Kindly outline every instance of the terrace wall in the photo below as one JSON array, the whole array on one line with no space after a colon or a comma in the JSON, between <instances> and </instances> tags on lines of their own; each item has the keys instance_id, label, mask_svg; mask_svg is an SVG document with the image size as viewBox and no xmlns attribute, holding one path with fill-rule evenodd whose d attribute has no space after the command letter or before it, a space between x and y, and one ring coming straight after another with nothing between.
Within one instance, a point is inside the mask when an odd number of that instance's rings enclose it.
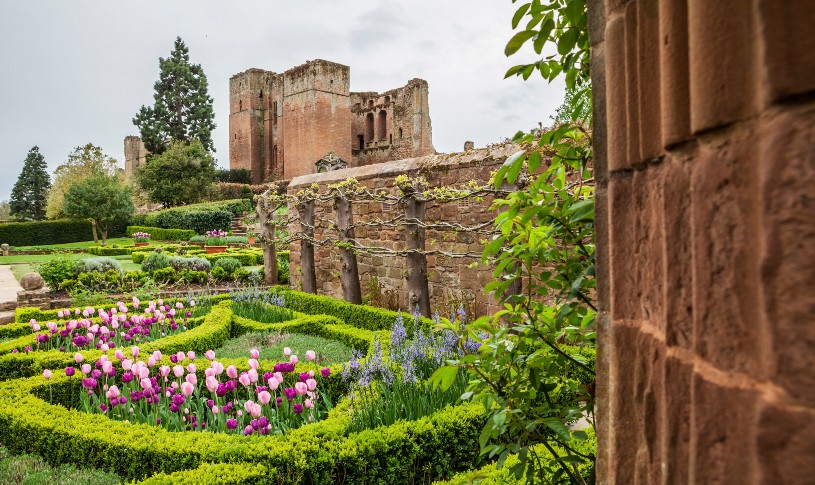
<instances>
[{"instance_id":1,"label":"terrace wall","mask_svg":"<svg viewBox=\"0 0 815 485\"><path fill-rule=\"evenodd\" d=\"M815 75L815 10L807 0L785 2L722 0L591 0L589 5L595 109L595 165L598 182L597 205L598 283L602 313L598 319L598 483L616 484L659 483L810 483L815 472L815 290Z\"/></svg>"}]
</instances>

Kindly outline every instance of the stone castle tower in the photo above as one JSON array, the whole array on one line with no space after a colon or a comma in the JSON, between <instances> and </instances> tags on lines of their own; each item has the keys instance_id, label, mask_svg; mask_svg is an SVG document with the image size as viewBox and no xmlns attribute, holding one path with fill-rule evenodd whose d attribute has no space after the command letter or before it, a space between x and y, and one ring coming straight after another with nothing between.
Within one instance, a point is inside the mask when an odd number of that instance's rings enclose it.
<instances>
[{"instance_id":1,"label":"stone castle tower","mask_svg":"<svg viewBox=\"0 0 815 485\"><path fill-rule=\"evenodd\" d=\"M230 169L250 169L254 184L269 180L284 180L318 171L318 162L332 153L349 167L434 154L428 99L428 84L425 80L413 79L406 86L381 93L372 92L350 93L350 70L347 66L323 60L314 60L279 74L254 68L230 77L230 107L229 130Z\"/></svg>"},{"instance_id":2,"label":"stone castle tower","mask_svg":"<svg viewBox=\"0 0 815 485\"><path fill-rule=\"evenodd\" d=\"M136 136L127 136L124 140L125 175L125 179L130 179L138 168L142 166L146 163L146 158L148 153L140 137Z\"/></svg>"}]
</instances>

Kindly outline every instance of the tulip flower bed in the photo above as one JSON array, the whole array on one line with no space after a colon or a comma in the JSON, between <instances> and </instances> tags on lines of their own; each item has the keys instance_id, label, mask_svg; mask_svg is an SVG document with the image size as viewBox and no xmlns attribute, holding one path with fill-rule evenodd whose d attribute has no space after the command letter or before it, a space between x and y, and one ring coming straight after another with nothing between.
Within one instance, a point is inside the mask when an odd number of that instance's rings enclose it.
<instances>
[{"instance_id":1,"label":"tulip flower bed","mask_svg":"<svg viewBox=\"0 0 815 485\"><path fill-rule=\"evenodd\" d=\"M0 428L0 441L14 453L37 453L53 463L76 463L117 473L125 481L149 478L152 483L203 482L223 471L237 483L387 483L427 482L476 467L479 458L478 437L484 421L483 406L439 401L440 409L429 407L411 418L351 427L355 414L374 399L341 399L350 392L360 395L360 375L343 380L342 365L320 366L309 360L312 354L271 360L220 358L206 352L248 332L283 332L313 335L339 341L358 352L356 362L373 368L391 352L404 354L398 368L390 367L395 380L409 381L403 373L407 355L423 339L437 338L434 349L445 346L445 339L413 331L430 327L432 320L405 318L394 337L390 330L397 318L397 313L340 302L288 290L278 290L285 300L292 319L267 323L235 314L232 301L222 301L189 330L139 344L136 356L131 346L109 348L107 353L94 346L81 352L81 363L74 353L41 350L0 356ZM415 385L426 373L420 367L444 356L432 351L414 360ZM305 308L325 308L317 314L298 313Z\"/></svg>"}]
</instances>

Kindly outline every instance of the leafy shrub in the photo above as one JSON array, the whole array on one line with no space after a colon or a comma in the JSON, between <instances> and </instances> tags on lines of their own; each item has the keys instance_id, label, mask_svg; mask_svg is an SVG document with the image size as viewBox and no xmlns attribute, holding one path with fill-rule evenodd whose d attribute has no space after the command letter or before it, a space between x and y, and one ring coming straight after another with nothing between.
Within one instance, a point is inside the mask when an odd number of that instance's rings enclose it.
<instances>
[{"instance_id":1,"label":"leafy shrub","mask_svg":"<svg viewBox=\"0 0 815 485\"><path fill-rule=\"evenodd\" d=\"M192 257L188 258L180 256L174 256L169 258L169 265L179 272L187 269L195 271L209 272L212 265L207 259L199 257Z\"/></svg>"},{"instance_id":2,"label":"leafy shrub","mask_svg":"<svg viewBox=\"0 0 815 485\"><path fill-rule=\"evenodd\" d=\"M75 288L78 283L76 279L64 279L59 285L60 289L70 292Z\"/></svg>"},{"instance_id":3,"label":"leafy shrub","mask_svg":"<svg viewBox=\"0 0 815 485\"><path fill-rule=\"evenodd\" d=\"M229 244L248 244L248 237L244 236L236 236L232 235L234 236L227 236L226 241Z\"/></svg>"},{"instance_id":4,"label":"leafy shrub","mask_svg":"<svg viewBox=\"0 0 815 485\"><path fill-rule=\"evenodd\" d=\"M208 238L204 235L194 235L196 236L192 236L189 240L189 242L194 243L205 243L207 239Z\"/></svg>"},{"instance_id":5,"label":"leafy shrub","mask_svg":"<svg viewBox=\"0 0 815 485\"><path fill-rule=\"evenodd\" d=\"M242 282L248 282L250 277L250 272L246 269L241 267L237 269L232 273L232 277L235 281Z\"/></svg>"},{"instance_id":6,"label":"leafy shrub","mask_svg":"<svg viewBox=\"0 0 815 485\"><path fill-rule=\"evenodd\" d=\"M58 257L37 266L37 272L41 275L48 286L53 292L62 289L61 283L65 280L75 280L79 273L79 267L78 262L62 257Z\"/></svg>"},{"instance_id":7,"label":"leafy shrub","mask_svg":"<svg viewBox=\"0 0 815 485\"><path fill-rule=\"evenodd\" d=\"M229 229L233 215L232 213L225 211L210 211L208 212L193 212L187 213L182 216L182 227L194 230L198 233L202 234L211 229L220 229L226 231Z\"/></svg>"},{"instance_id":8,"label":"leafy shrub","mask_svg":"<svg viewBox=\"0 0 815 485\"><path fill-rule=\"evenodd\" d=\"M278 259L278 279L279 283L284 284L288 284L290 280L290 275L289 273L290 269L290 265L288 259Z\"/></svg>"},{"instance_id":9,"label":"leafy shrub","mask_svg":"<svg viewBox=\"0 0 815 485\"><path fill-rule=\"evenodd\" d=\"M251 184L251 171L247 169L219 169L216 173L216 182L240 184Z\"/></svg>"},{"instance_id":10,"label":"leafy shrub","mask_svg":"<svg viewBox=\"0 0 815 485\"><path fill-rule=\"evenodd\" d=\"M181 229L141 226L128 226L126 232L128 234L132 234L135 232L148 232L153 240L172 241L183 241L188 239L194 235L195 231L188 229Z\"/></svg>"},{"instance_id":11,"label":"leafy shrub","mask_svg":"<svg viewBox=\"0 0 815 485\"><path fill-rule=\"evenodd\" d=\"M263 257L262 250L258 248L248 249L236 249L230 248L226 252L207 254L201 255L213 263L222 258L234 258L239 260L243 266L252 266L260 264L263 264Z\"/></svg>"},{"instance_id":12,"label":"leafy shrub","mask_svg":"<svg viewBox=\"0 0 815 485\"><path fill-rule=\"evenodd\" d=\"M105 277L102 273L94 271L89 272L80 273L77 279L77 284L85 288L95 290L101 287L105 286Z\"/></svg>"},{"instance_id":13,"label":"leafy shrub","mask_svg":"<svg viewBox=\"0 0 815 485\"><path fill-rule=\"evenodd\" d=\"M237 259L230 257L226 257L215 260L214 267L218 267L223 268L226 274L230 276L238 269L242 267L241 261Z\"/></svg>"},{"instance_id":14,"label":"leafy shrub","mask_svg":"<svg viewBox=\"0 0 815 485\"><path fill-rule=\"evenodd\" d=\"M126 248L111 246L112 247L100 246L88 247L87 252L90 254L101 256L107 256L128 255L132 253L132 248Z\"/></svg>"},{"instance_id":15,"label":"leafy shrub","mask_svg":"<svg viewBox=\"0 0 815 485\"><path fill-rule=\"evenodd\" d=\"M258 268L260 269L253 270L249 272L249 276L248 280L250 284L255 285L261 285L265 283L265 273L263 268Z\"/></svg>"},{"instance_id":16,"label":"leafy shrub","mask_svg":"<svg viewBox=\"0 0 815 485\"><path fill-rule=\"evenodd\" d=\"M183 269L180 274L179 281L183 281L187 283L194 284L203 284L207 282L208 278L208 273L205 271L197 271L189 269Z\"/></svg>"},{"instance_id":17,"label":"leafy shrub","mask_svg":"<svg viewBox=\"0 0 815 485\"><path fill-rule=\"evenodd\" d=\"M176 270L171 267L167 266L154 270L151 275L154 280L158 282L165 283L173 283L178 280L179 274Z\"/></svg>"},{"instance_id":18,"label":"leafy shrub","mask_svg":"<svg viewBox=\"0 0 815 485\"><path fill-rule=\"evenodd\" d=\"M153 252L146 257L142 263L142 269L146 272L152 274L157 270L166 268L170 266L169 258L170 257L163 253Z\"/></svg>"},{"instance_id":19,"label":"leafy shrub","mask_svg":"<svg viewBox=\"0 0 815 485\"><path fill-rule=\"evenodd\" d=\"M211 274L211 276L213 280L217 282L226 279L227 275L227 274L223 267L217 266L216 266L212 269Z\"/></svg>"},{"instance_id":20,"label":"leafy shrub","mask_svg":"<svg viewBox=\"0 0 815 485\"><path fill-rule=\"evenodd\" d=\"M108 257L97 257L93 258L88 258L84 259L79 262L79 273L95 272L104 273L108 271L113 270L120 273L122 270L122 265L117 261Z\"/></svg>"},{"instance_id":21,"label":"leafy shrub","mask_svg":"<svg viewBox=\"0 0 815 485\"><path fill-rule=\"evenodd\" d=\"M0 241L13 246L26 246L59 244L92 240L91 222L83 220L54 220L50 221L16 222L0 224ZM125 235L125 224L112 224L108 232L108 237L121 237Z\"/></svg>"}]
</instances>

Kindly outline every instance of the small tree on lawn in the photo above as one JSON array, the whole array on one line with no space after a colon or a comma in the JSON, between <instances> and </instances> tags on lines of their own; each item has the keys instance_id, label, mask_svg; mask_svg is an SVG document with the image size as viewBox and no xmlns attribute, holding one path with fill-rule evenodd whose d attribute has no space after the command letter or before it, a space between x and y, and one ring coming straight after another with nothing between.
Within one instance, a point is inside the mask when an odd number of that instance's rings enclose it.
<instances>
[{"instance_id":1,"label":"small tree on lawn","mask_svg":"<svg viewBox=\"0 0 815 485\"><path fill-rule=\"evenodd\" d=\"M205 193L214 180L216 171L216 162L199 140L194 139L189 142L173 141L164 153L150 157L147 164L138 171L138 181L140 188L147 194L149 201L160 203L166 207L171 207L190 203L199 200Z\"/></svg>"},{"instance_id":2,"label":"small tree on lawn","mask_svg":"<svg viewBox=\"0 0 815 485\"><path fill-rule=\"evenodd\" d=\"M101 148L90 143L76 147L68 157L66 162L58 166L54 173L54 180L47 199L47 205L46 216L50 219L65 217L65 213L63 209L64 196L72 185L94 175L107 175L114 176L117 172L117 163L115 159L103 153Z\"/></svg>"},{"instance_id":3,"label":"small tree on lawn","mask_svg":"<svg viewBox=\"0 0 815 485\"><path fill-rule=\"evenodd\" d=\"M30 150L26 157L22 171L12 190L10 202L11 214L19 218L41 220L45 218L47 195L51 185L46 163L38 147L34 146Z\"/></svg>"},{"instance_id":4,"label":"small tree on lawn","mask_svg":"<svg viewBox=\"0 0 815 485\"><path fill-rule=\"evenodd\" d=\"M132 218L135 210L131 195L130 188L124 185L115 177L104 175L95 175L71 186L65 196L64 201L64 211L70 217L90 220L92 225L94 241L98 243L97 227L101 233L102 244L106 245L108 231L112 224L119 222L127 222Z\"/></svg>"}]
</instances>

